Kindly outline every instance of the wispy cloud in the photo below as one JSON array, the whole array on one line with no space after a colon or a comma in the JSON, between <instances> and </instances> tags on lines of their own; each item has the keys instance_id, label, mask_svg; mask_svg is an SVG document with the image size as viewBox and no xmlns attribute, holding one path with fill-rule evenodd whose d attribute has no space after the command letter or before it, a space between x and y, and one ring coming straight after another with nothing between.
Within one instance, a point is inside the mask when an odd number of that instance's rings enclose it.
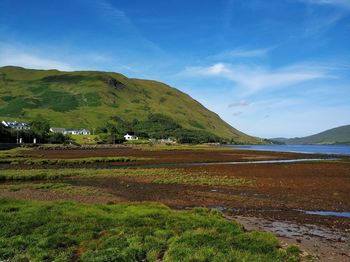
<instances>
[{"instance_id":1,"label":"wispy cloud","mask_svg":"<svg viewBox=\"0 0 350 262\"><path fill-rule=\"evenodd\" d=\"M255 58L264 57L275 47L270 47L272 48L267 48L249 49L239 48L227 51L225 51L209 57L209 59L224 60L224 59L233 58Z\"/></svg>"},{"instance_id":2,"label":"wispy cloud","mask_svg":"<svg viewBox=\"0 0 350 262\"><path fill-rule=\"evenodd\" d=\"M127 14L127 13L122 10L114 5L108 0L101 0L97 1L89 1L90 6L96 10L98 15L104 20L108 23L114 24L120 28L121 27L125 29L129 34L134 36L139 39L137 40L143 43L142 44L146 46L154 52L159 52L157 53L165 54L164 50L163 50L156 44L145 37L135 25L132 20ZM86 2L81 2L84 3Z\"/></svg>"},{"instance_id":3,"label":"wispy cloud","mask_svg":"<svg viewBox=\"0 0 350 262\"><path fill-rule=\"evenodd\" d=\"M103 18L110 22L111 21L119 23L117 24L122 24L123 26L127 26L129 31L131 29L137 31L136 27L133 24L129 18L126 14L126 13L112 5L109 1L105 0L101 0L99 1L89 1L91 5L95 8L96 11L101 14Z\"/></svg>"},{"instance_id":4,"label":"wispy cloud","mask_svg":"<svg viewBox=\"0 0 350 262\"><path fill-rule=\"evenodd\" d=\"M350 1L348 0L299 0L299 2L309 3L309 4L326 5L331 5L346 8L350 9Z\"/></svg>"},{"instance_id":5,"label":"wispy cloud","mask_svg":"<svg viewBox=\"0 0 350 262\"><path fill-rule=\"evenodd\" d=\"M250 103L245 100L241 100L241 101L234 102L228 105L228 108L239 107L245 107L250 105Z\"/></svg>"},{"instance_id":6,"label":"wispy cloud","mask_svg":"<svg viewBox=\"0 0 350 262\"><path fill-rule=\"evenodd\" d=\"M317 36L321 35L326 32L337 24L346 16L349 14L350 8L350 0L295 0L295 1L306 4L313 7L317 8L322 7L328 7L327 12L323 12L320 17L319 13L312 8L310 12L310 9L308 18L304 27L304 33L300 36L306 37L313 36Z\"/></svg>"},{"instance_id":7,"label":"wispy cloud","mask_svg":"<svg viewBox=\"0 0 350 262\"><path fill-rule=\"evenodd\" d=\"M233 81L237 86L245 89L249 93L254 93L265 89L282 88L312 80L329 78L334 77L331 73L332 67L313 64L297 64L273 70L265 67L223 63L217 63L210 66L198 67L188 67L183 71L183 75L195 77L197 76L218 77Z\"/></svg>"},{"instance_id":8,"label":"wispy cloud","mask_svg":"<svg viewBox=\"0 0 350 262\"><path fill-rule=\"evenodd\" d=\"M239 111L232 113L233 116L239 116L243 114L243 112Z\"/></svg>"},{"instance_id":9,"label":"wispy cloud","mask_svg":"<svg viewBox=\"0 0 350 262\"><path fill-rule=\"evenodd\" d=\"M315 17L311 18L307 25L305 27L303 36L307 37L310 36L320 35L326 32L339 22L344 16L344 12L339 11L333 14L329 15L326 17Z\"/></svg>"}]
</instances>

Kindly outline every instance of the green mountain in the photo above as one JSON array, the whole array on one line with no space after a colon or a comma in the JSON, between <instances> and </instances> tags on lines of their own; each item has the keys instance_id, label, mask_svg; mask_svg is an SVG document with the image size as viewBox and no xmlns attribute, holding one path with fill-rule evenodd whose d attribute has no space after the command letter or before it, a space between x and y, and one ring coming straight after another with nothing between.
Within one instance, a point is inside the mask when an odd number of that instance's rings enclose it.
<instances>
[{"instance_id":1,"label":"green mountain","mask_svg":"<svg viewBox=\"0 0 350 262\"><path fill-rule=\"evenodd\" d=\"M121 74L109 72L86 71L66 72L55 70L36 70L10 66L0 67L0 119L11 120L29 120L39 116L48 119L53 127L82 127L92 130L102 127L112 117L116 116L126 121L138 120L143 121L151 114L161 114L167 116L184 128L191 130L207 131L225 139L231 139L238 143L258 143L262 141L247 135L235 129L225 122L216 114L210 111L186 94L165 84L156 81L128 78Z\"/></svg>"},{"instance_id":2,"label":"green mountain","mask_svg":"<svg viewBox=\"0 0 350 262\"><path fill-rule=\"evenodd\" d=\"M284 142L288 144L350 144L350 125L344 125L346 126L341 126L336 128L330 129L320 133L313 135L305 137L297 138L293 138L285 140Z\"/></svg>"}]
</instances>

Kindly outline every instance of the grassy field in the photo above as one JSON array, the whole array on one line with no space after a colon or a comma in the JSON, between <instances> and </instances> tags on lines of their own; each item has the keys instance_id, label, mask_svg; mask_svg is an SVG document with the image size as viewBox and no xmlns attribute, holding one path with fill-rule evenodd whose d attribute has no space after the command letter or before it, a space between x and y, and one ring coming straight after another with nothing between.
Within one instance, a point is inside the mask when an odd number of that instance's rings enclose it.
<instances>
[{"instance_id":1,"label":"grassy field","mask_svg":"<svg viewBox=\"0 0 350 262\"><path fill-rule=\"evenodd\" d=\"M202 144L198 145L182 144L173 144L155 143L151 143L149 144L133 145L133 147L140 149L144 151L182 151L180 150L189 151L212 151L219 150L221 151L228 150L232 151L232 149L214 145Z\"/></svg>"},{"instance_id":2,"label":"grassy field","mask_svg":"<svg viewBox=\"0 0 350 262\"><path fill-rule=\"evenodd\" d=\"M148 177L152 183L161 184L177 184L192 185L215 186L222 186L233 187L245 185L245 186L254 185L254 180L245 179L233 177L213 175L202 173L187 173L180 169L164 169L166 168L143 169L137 168L139 169L117 169L113 170L109 169L58 169L46 169L20 170L22 171L14 170L2 170L0 174L0 181L24 181L47 180L54 180L71 177L144 177Z\"/></svg>"},{"instance_id":3,"label":"grassy field","mask_svg":"<svg viewBox=\"0 0 350 262\"><path fill-rule=\"evenodd\" d=\"M163 205L155 204L148 204L88 205L64 202L42 202L20 201L1 199L0 204L0 260L7 261L221 261L265 261L298 261L299 252L297 248L291 247L284 249L279 249L277 239L269 233L257 232L245 232L240 225L223 219L219 211L204 209L197 209L190 211L172 211Z\"/></svg>"},{"instance_id":4,"label":"grassy field","mask_svg":"<svg viewBox=\"0 0 350 262\"><path fill-rule=\"evenodd\" d=\"M97 144L97 135L70 135L70 136L73 140L75 142L81 145L92 145Z\"/></svg>"},{"instance_id":5,"label":"grassy field","mask_svg":"<svg viewBox=\"0 0 350 262\"><path fill-rule=\"evenodd\" d=\"M47 159L42 156L32 156L29 152L33 149L27 148L14 148L16 149L6 150L0 151L0 164L21 165L81 165L98 163L127 162L140 161L147 160L151 160L151 158L138 157L126 156L119 156L97 157L89 157L70 159L58 158L60 159ZM23 154L23 151L27 151L26 154Z\"/></svg>"},{"instance_id":6,"label":"grassy field","mask_svg":"<svg viewBox=\"0 0 350 262\"><path fill-rule=\"evenodd\" d=\"M33 190L45 193L47 192L60 193L66 193L71 195L84 196L98 196L103 194L100 191L92 187L82 186L76 187L78 186L72 186L66 183L54 182L44 182L40 183L29 182L25 183L21 183L9 184L0 185L0 190L6 190L10 192L17 192L23 190Z\"/></svg>"},{"instance_id":7,"label":"grassy field","mask_svg":"<svg viewBox=\"0 0 350 262\"><path fill-rule=\"evenodd\" d=\"M147 160L151 159L149 158L125 157L124 157L87 157L89 158L67 159L48 159L42 158L38 159L26 158L9 158L1 159L0 157L0 163L6 164L17 165L80 165L98 163L122 162L127 162Z\"/></svg>"}]
</instances>

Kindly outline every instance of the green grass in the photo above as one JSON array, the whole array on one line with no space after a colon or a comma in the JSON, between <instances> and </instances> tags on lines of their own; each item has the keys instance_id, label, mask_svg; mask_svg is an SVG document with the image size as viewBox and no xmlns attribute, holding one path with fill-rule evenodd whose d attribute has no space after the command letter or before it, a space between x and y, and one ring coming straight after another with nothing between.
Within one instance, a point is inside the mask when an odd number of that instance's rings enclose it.
<instances>
[{"instance_id":1,"label":"green grass","mask_svg":"<svg viewBox=\"0 0 350 262\"><path fill-rule=\"evenodd\" d=\"M271 233L257 232L245 232L240 224L223 219L220 212L206 209L197 209L190 211L172 211L163 205L155 204L148 204L88 205L64 202L42 202L20 201L1 199L0 204L0 260L7 261L160 261L210 261L265 261L294 261L296 255L279 248L277 239Z\"/></svg>"},{"instance_id":2,"label":"green grass","mask_svg":"<svg viewBox=\"0 0 350 262\"><path fill-rule=\"evenodd\" d=\"M97 139L96 141L97 135L70 135L70 136L74 141L75 142L81 145L92 145L97 144Z\"/></svg>"},{"instance_id":3,"label":"green grass","mask_svg":"<svg viewBox=\"0 0 350 262\"><path fill-rule=\"evenodd\" d=\"M36 159L23 157L25 158L0 158L0 163L6 164L17 165L79 165L99 163L123 162L140 161L144 160L148 160L151 158L131 157L124 157L91 157L87 158L69 159L46 159L40 158Z\"/></svg>"},{"instance_id":4,"label":"green grass","mask_svg":"<svg viewBox=\"0 0 350 262\"><path fill-rule=\"evenodd\" d=\"M24 155L21 151L25 150L29 150L31 149L17 148L12 148L14 149L6 150L0 150L0 160L2 159L15 158L19 158L24 157Z\"/></svg>"},{"instance_id":5,"label":"green grass","mask_svg":"<svg viewBox=\"0 0 350 262\"><path fill-rule=\"evenodd\" d=\"M247 185L252 185L254 181L246 179L227 176L202 175L201 174L195 175L180 175L176 175L157 178L152 183L167 184L178 184L193 185L216 186L226 186L231 187Z\"/></svg>"},{"instance_id":6,"label":"green grass","mask_svg":"<svg viewBox=\"0 0 350 262\"><path fill-rule=\"evenodd\" d=\"M72 72L62 72L55 70L33 70L16 67L0 67L0 75L4 75L0 82L0 118L27 121L39 115L50 121L51 126L60 127L78 128L83 127L90 130L104 126L108 119L113 116L118 116L125 120L130 120L134 119L145 120L150 113L161 112L172 119L186 129L203 130L216 135L221 138L230 139L243 143L260 143L258 139L248 136L233 128L225 122L216 114L210 111L186 94L165 84L155 81L132 79L116 73L86 71Z\"/></svg>"},{"instance_id":7,"label":"green grass","mask_svg":"<svg viewBox=\"0 0 350 262\"><path fill-rule=\"evenodd\" d=\"M142 145L146 144L150 144L150 143L149 139L140 139L136 140L129 140L124 142L124 144L129 145L136 145L140 144Z\"/></svg>"},{"instance_id":8,"label":"green grass","mask_svg":"<svg viewBox=\"0 0 350 262\"><path fill-rule=\"evenodd\" d=\"M43 180L53 180L68 177L92 177L96 176L117 177L128 176L132 177L137 176L147 176L152 177L171 176L178 175L181 171L177 169L115 169L116 170L108 169L86 169L81 168L77 169L41 169L19 170L1 170L0 177L0 181L10 181Z\"/></svg>"},{"instance_id":9,"label":"green grass","mask_svg":"<svg viewBox=\"0 0 350 262\"><path fill-rule=\"evenodd\" d=\"M95 196L102 195L102 193L98 190L92 187L84 186L73 186L69 184L65 183L57 183L59 182L54 183L50 182L42 183L37 183L29 182L27 183L22 183L10 184L0 185L0 190L6 190L11 192L15 192L23 190L32 190L46 192L48 191L58 193L64 193L72 195L85 196Z\"/></svg>"},{"instance_id":10,"label":"green grass","mask_svg":"<svg viewBox=\"0 0 350 262\"><path fill-rule=\"evenodd\" d=\"M69 177L141 177L149 177L150 182L160 184L181 184L190 185L213 186L225 186L229 187L244 186L250 186L254 185L254 180L245 179L229 176L212 175L207 173L194 173L192 174L180 169L167 169L163 168L145 169L136 168L138 169L117 169L113 170L109 169L63 169L59 170L55 169L43 169L21 170L2 170L0 174L0 181L22 181L45 180L54 180Z\"/></svg>"},{"instance_id":11,"label":"green grass","mask_svg":"<svg viewBox=\"0 0 350 262\"><path fill-rule=\"evenodd\" d=\"M213 151L217 150L222 151L232 151L232 149L230 148L218 146L207 145L203 144L201 145L181 144L173 144L155 143L151 143L149 144L135 145L135 147L145 151Z\"/></svg>"}]
</instances>

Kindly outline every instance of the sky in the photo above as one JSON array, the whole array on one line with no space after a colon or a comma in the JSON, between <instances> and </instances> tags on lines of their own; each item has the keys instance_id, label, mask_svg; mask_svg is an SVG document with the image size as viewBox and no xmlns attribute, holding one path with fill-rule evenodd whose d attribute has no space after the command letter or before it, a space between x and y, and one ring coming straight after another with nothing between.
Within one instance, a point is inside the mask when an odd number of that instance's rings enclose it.
<instances>
[{"instance_id":1,"label":"sky","mask_svg":"<svg viewBox=\"0 0 350 262\"><path fill-rule=\"evenodd\" d=\"M119 72L129 77L152 79L164 82L190 95L234 127L248 134L266 138L307 136L334 127L350 124L350 0L149 0L0 0L0 66L11 65L40 69L81 70L95 70Z\"/></svg>"}]
</instances>

